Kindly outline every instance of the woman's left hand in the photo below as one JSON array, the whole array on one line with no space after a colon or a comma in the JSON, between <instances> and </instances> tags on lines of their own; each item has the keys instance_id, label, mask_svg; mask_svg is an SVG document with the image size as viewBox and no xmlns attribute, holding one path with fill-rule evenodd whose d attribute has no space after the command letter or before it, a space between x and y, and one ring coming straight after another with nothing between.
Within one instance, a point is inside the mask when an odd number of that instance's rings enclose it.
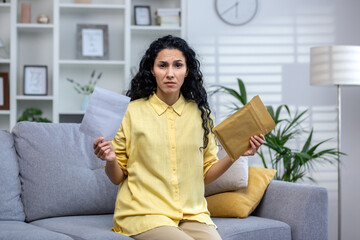
<instances>
[{"instance_id":1,"label":"woman's left hand","mask_svg":"<svg viewBox=\"0 0 360 240\"><path fill-rule=\"evenodd\" d=\"M265 138L264 135L260 134L259 136L252 136L250 139L250 145L251 147L245 152L243 156L251 156L255 154L263 143L265 142Z\"/></svg>"}]
</instances>

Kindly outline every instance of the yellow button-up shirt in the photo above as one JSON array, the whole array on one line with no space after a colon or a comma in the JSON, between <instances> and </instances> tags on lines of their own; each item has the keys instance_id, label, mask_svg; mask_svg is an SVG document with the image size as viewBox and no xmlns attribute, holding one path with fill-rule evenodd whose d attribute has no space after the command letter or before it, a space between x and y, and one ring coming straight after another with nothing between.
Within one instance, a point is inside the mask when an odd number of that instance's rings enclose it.
<instances>
[{"instance_id":1,"label":"yellow button-up shirt","mask_svg":"<svg viewBox=\"0 0 360 240\"><path fill-rule=\"evenodd\" d=\"M160 226L172 226L177 227L181 220L192 220L213 225L207 207L207 203L204 197L204 177L209 168L217 161L217 148L213 133L209 134L209 142L207 148L203 150L203 132L200 111L195 102L186 100L182 96L170 107L154 94L147 99L140 99L130 102L121 126L112 143L117 156L117 160L127 177L119 188L115 208L112 231L120 233L128 236L135 235Z\"/></svg>"}]
</instances>

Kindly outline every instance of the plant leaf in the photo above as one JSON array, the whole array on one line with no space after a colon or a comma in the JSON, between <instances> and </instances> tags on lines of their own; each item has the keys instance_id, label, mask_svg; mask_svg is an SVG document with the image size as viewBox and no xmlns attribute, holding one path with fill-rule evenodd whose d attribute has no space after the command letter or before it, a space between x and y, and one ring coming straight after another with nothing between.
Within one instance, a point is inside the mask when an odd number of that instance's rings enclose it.
<instances>
[{"instance_id":1,"label":"plant leaf","mask_svg":"<svg viewBox=\"0 0 360 240\"><path fill-rule=\"evenodd\" d=\"M237 78L239 88L240 96L240 100L243 105L246 105L247 103L247 95L245 86L243 82L240 78Z\"/></svg>"},{"instance_id":2,"label":"plant leaf","mask_svg":"<svg viewBox=\"0 0 360 240\"><path fill-rule=\"evenodd\" d=\"M309 149L311 143L313 131L313 129L312 129L302 149L301 152L307 152Z\"/></svg>"}]
</instances>

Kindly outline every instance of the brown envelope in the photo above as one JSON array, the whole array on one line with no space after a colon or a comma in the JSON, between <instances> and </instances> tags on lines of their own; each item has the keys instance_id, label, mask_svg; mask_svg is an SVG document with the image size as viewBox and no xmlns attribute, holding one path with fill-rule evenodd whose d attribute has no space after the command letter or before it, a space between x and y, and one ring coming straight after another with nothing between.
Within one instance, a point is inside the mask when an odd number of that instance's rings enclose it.
<instances>
[{"instance_id":1,"label":"brown envelope","mask_svg":"<svg viewBox=\"0 0 360 240\"><path fill-rule=\"evenodd\" d=\"M271 131L275 127L275 123L264 105L261 100L259 96L255 96L251 101L215 127L213 129L214 134L215 134L227 153L230 157L233 162L246 152L250 147L249 141L251 136L258 135L262 134L265 135Z\"/></svg>"}]
</instances>

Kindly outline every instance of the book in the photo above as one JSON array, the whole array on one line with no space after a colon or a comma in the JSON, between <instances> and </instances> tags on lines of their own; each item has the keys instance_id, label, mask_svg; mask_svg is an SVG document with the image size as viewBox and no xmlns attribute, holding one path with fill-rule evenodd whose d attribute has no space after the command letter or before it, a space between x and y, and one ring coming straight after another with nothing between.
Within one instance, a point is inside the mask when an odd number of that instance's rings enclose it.
<instances>
[{"instance_id":1,"label":"book","mask_svg":"<svg viewBox=\"0 0 360 240\"><path fill-rule=\"evenodd\" d=\"M214 133L222 145L232 161L234 161L244 154L250 147L250 138L251 136L263 134L264 136L275 128L275 123L264 105L261 100L259 96L255 96L253 99L244 106L229 117L212 129Z\"/></svg>"},{"instance_id":2,"label":"book","mask_svg":"<svg viewBox=\"0 0 360 240\"><path fill-rule=\"evenodd\" d=\"M174 15L180 15L181 10L179 9L181 8L160 8L155 11L155 13L157 16Z\"/></svg>"},{"instance_id":3,"label":"book","mask_svg":"<svg viewBox=\"0 0 360 240\"><path fill-rule=\"evenodd\" d=\"M155 11L155 16L156 14L155 20L156 24L162 26L175 27L180 26L181 18L181 14L180 8L160 8Z\"/></svg>"},{"instance_id":4,"label":"book","mask_svg":"<svg viewBox=\"0 0 360 240\"><path fill-rule=\"evenodd\" d=\"M168 15L164 16L157 16L155 19L156 24L162 26L180 26L180 16L176 15Z\"/></svg>"}]
</instances>

